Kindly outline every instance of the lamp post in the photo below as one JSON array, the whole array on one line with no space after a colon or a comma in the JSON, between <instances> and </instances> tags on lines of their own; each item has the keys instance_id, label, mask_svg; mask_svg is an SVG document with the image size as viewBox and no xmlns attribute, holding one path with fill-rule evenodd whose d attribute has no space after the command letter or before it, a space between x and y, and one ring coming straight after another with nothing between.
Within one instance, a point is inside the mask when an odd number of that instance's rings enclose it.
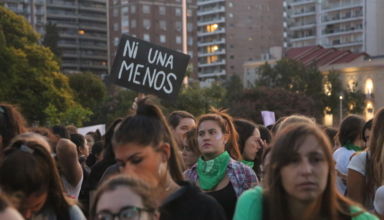
<instances>
[{"instance_id":1,"label":"lamp post","mask_svg":"<svg viewBox=\"0 0 384 220\"><path fill-rule=\"evenodd\" d=\"M339 96L340 104L340 123L341 123L343 116L342 104L343 100L343 96L341 95Z\"/></svg>"},{"instance_id":2,"label":"lamp post","mask_svg":"<svg viewBox=\"0 0 384 220\"><path fill-rule=\"evenodd\" d=\"M183 52L184 54L188 54L187 43L187 3L186 1L188 0L182 0L182 46ZM188 78L186 75L183 80L183 84L186 86L188 86Z\"/></svg>"}]
</instances>

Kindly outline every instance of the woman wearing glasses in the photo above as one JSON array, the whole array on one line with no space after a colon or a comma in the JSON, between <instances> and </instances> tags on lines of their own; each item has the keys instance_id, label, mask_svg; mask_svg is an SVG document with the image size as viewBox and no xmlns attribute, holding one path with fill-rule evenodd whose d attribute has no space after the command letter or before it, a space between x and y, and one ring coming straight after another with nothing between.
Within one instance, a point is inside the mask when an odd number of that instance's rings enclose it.
<instances>
[{"instance_id":1,"label":"woman wearing glasses","mask_svg":"<svg viewBox=\"0 0 384 220\"><path fill-rule=\"evenodd\" d=\"M119 175L108 180L100 187L96 193L94 202L91 208L91 219L96 220L111 220L117 217L121 220L158 220L159 215L156 209L156 204L154 199L151 195L150 188L145 184L137 179L133 179L123 175Z\"/></svg>"}]
</instances>

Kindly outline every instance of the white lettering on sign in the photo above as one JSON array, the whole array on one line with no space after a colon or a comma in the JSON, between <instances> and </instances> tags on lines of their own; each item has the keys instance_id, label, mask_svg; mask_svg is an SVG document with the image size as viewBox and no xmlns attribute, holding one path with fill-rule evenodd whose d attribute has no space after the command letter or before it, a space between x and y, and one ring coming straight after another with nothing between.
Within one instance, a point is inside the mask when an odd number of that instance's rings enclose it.
<instances>
[{"instance_id":1,"label":"white lettering on sign","mask_svg":"<svg viewBox=\"0 0 384 220\"><path fill-rule=\"evenodd\" d=\"M174 61L173 55L169 55L160 51L156 50L153 55L152 53L152 48L149 49L148 57L148 61L150 64L154 64L159 65L159 64L164 67L169 68L173 70L174 65L173 64L173 59Z\"/></svg>"},{"instance_id":2,"label":"white lettering on sign","mask_svg":"<svg viewBox=\"0 0 384 220\"><path fill-rule=\"evenodd\" d=\"M127 54L128 51L128 56L135 59L137 55L138 47L139 43L137 42L132 42L131 44L129 40L127 40L125 44L123 55L125 57Z\"/></svg>"}]
</instances>

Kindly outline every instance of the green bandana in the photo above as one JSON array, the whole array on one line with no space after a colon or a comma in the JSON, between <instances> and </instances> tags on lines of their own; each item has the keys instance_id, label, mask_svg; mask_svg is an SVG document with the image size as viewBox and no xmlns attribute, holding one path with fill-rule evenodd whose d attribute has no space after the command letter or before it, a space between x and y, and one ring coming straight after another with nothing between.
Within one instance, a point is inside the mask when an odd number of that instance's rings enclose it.
<instances>
[{"instance_id":1,"label":"green bandana","mask_svg":"<svg viewBox=\"0 0 384 220\"><path fill-rule=\"evenodd\" d=\"M251 168L253 168L254 164L254 162L252 161L244 160L240 161L247 166Z\"/></svg>"},{"instance_id":2,"label":"green bandana","mask_svg":"<svg viewBox=\"0 0 384 220\"><path fill-rule=\"evenodd\" d=\"M352 144L345 144L347 145L343 146L349 150L352 150L358 152L358 151L362 151L362 148Z\"/></svg>"},{"instance_id":3,"label":"green bandana","mask_svg":"<svg viewBox=\"0 0 384 220\"><path fill-rule=\"evenodd\" d=\"M226 150L225 152L221 154L215 158L211 160L205 161L200 157L198 160L197 165L197 172L198 174L200 187L204 190L212 190L224 177L226 173L228 164L230 160L230 156L228 152Z\"/></svg>"}]
</instances>

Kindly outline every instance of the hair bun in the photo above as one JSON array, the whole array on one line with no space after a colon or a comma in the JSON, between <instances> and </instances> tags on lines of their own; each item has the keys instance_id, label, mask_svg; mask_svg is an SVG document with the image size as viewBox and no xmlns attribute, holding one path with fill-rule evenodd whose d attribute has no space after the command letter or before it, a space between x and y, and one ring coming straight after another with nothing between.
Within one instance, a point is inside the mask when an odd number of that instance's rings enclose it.
<instances>
[{"instance_id":1,"label":"hair bun","mask_svg":"<svg viewBox=\"0 0 384 220\"><path fill-rule=\"evenodd\" d=\"M143 116L159 118L159 111L158 107L155 106L151 100L147 98L143 98L138 100L137 103L136 115L139 116Z\"/></svg>"}]
</instances>

